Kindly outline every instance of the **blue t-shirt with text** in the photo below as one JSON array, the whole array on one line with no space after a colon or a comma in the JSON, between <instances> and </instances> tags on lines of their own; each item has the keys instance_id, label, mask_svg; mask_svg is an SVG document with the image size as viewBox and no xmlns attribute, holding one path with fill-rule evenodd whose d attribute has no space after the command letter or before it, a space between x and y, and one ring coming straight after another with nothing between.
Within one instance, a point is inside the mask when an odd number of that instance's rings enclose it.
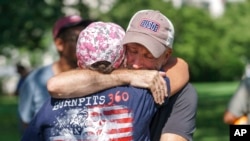
<instances>
[{"instance_id":1,"label":"blue t-shirt with text","mask_svg":"<svg viewBox=\"0 0 250 141\"><path fill-rule=\"evenodd\" d=\"M34 140L39 141L58 141L56 140L65 141L81 141L85 140L92 141L103 140L101 141L110 140L122 140L126 141L133 140L141 140L145 141L150 140L150 135L149 126L152 118L157 110L158 105L155 102L149 90L127 86L121 86L109 89L84 97L65 99L56 99L52 98L46 102L31 123L24 135L22 139L24 141ZM168 90L170 89L169 84L169 80L166 78L168 86Z\"/></svg>"}]
</instances>

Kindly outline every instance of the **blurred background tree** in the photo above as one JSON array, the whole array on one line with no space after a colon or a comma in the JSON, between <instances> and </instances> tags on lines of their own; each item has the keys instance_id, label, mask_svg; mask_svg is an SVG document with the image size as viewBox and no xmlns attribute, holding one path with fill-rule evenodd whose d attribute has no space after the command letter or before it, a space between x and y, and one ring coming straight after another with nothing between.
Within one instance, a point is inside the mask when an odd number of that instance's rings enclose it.
<instances>
[{"instance_id":1,"label":"blurred background tree","mask_svg":"<svg viewBox=\"0 0 250 141\"><path fill-rule=\"evenodd\" d=\"M0 0L0 19L1 17L0 28L1 32L0 37L0 54L2 54L9 58L13 57L13 51L18 49L18 53L28 53L30 60L31 65L34 67L41 65L41 63L44 52L48 50L48 47L50 47L52 42L52 27L56 19L65 14L65 10L77 9L71 12L76 13L88 18L88 9L85 5L78 2L66 3L65 1L49 0L15 0L11 1L5 0Z\"/></svg>"},{"instance_id":2,"label":"blurred background tree","mask_svg":"<svg viewBox=\"0 0 250 141\"><path fill-rule=\"evenodd\" d=\"M52 42L51 29L56 19L61 16L66 14L73 13L79 14L85 18L91 18L106 21L112 21L117 23L126 28L130 19L135 12L142 9L155 9L159 10L169 18L173 22L175 29L174 55L184 58L189 64L191 79L192 82L212 81L230 81L240 79L244 71L245 66L249 59L250 32L248 32L248 26L250 22L250 12L248 12L250 7L250 2L246 1L243 3L227 3L224 15L217 18L212 18L207 9L194 7L189 5L184 5L180 8L174 8L171 1L155 0L113 0L107 1L97 0L91 3L86 0L64 0L60 1L54 0L12 0L11 2L7 0L0 0L0 19L1 17L0 28L1 32L0 37L0 55L7 58L7 63L11 64L14 56L17 61L23 54L27 55L32 68L40 66L46 57L44 57L45 52L51 51Z\"/></svg>"},{"instance_id":3,"label":"blurred background tree","mask_svg":"<svg viewBox=\"0 0 250 141\"><path fill-rule=\"evenodd\" d=\"M192 82L225 81L239 80L244 72L245 66L248 62L250 56L248 47L250 39L250 32L248 32L248 25L250 22L248 9L250 8L249 0L242 3L230 3L226 4L226 9L223 16L216 18L212 18L208 11L208 10L188 5L184 5L180 8L174 8L170 2L158 1L151 0L145 1L141 0L129 1L125 1L119 0L109 13L101 16L102 19L109 21L114 21L126 28L129 20L136 11L143 9L155 9L159 10L169 18L173 22L175 29L174 55L184 58L189 64L191 79Z\"/></svg>"}]
</instances>

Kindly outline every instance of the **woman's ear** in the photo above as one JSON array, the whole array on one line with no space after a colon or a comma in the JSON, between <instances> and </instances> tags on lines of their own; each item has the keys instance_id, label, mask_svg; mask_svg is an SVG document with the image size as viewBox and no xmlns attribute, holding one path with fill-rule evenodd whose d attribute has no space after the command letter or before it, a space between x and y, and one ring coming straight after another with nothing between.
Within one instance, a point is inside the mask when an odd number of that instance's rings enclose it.
<instances>
[{"instance_id":1,"label":"woman's ear","mask_svg":"<svg viewBox=\"0 0 250 141\"><path fill-rule=\"evenodd\" d=\"M82 65L81 65L80 61L77 61L77 64L80 69L85 69L86 67Z\"/></svg>"},{"instance_id":2,"label":"woman's ear","mask_svg":"<svg viewBox=\"0 0 250 141\"><path fill-rule=\"evenodd\" d=\"M60 52L62 52L64 48L64 43L62 39L61 38L57 38L54 40L57 50Z\"/></svg>"}]
</instances>

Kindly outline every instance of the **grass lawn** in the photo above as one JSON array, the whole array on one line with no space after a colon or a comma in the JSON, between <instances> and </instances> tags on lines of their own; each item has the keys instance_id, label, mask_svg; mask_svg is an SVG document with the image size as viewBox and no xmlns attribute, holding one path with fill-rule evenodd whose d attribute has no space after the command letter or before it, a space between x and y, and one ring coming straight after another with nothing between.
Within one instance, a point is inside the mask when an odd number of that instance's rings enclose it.
<instances>
[{"instance_id":1,"label":"grass lawn","mask_svg":"<svg viewBox=\"0 0 250 141\"><path fill-rule=\"evenodd\" d=\"M225 83L222 82L218 83L195 83L194 85L198 93L199 98L197 116L197 129L194 135L194 141L229 141L229 126L223 123L223 117L224 111L227 105L230 98L237 88L239 82L235 82Z\"/></svg>"},{"instance_id":2,"label":"grass lawn","mask_svg":"<svg viewBox=\"0 0 250 141\"><path fill-rule=\"evenodd\" d=\"M4 96L0 95L0 131L0 141L19 141L20 139L20 135L18 131L18 126L17 109L17 97L13 96Z\"/></svg>"},{"instance_id":3,"label":"grass lawn","mask_svg":"<svg viewBox=\"0 0 250 141\"><path fill-rule=\"evenodd\" d=\"M222 119L223 113L225 109L229 99L236 89L239 83L237 82L229 82L225 83L222 82L218 83L195 83L194 85L198 93L199 99L197 115L197 129L194 135L194 141L229 141L229 130L228 126L224 124ZM16 141L20 140L20 135L18 132L17 108L17 98L13 96L4 96L0 94L0 134L0 141Z\"/></svg>"}]
</instances>

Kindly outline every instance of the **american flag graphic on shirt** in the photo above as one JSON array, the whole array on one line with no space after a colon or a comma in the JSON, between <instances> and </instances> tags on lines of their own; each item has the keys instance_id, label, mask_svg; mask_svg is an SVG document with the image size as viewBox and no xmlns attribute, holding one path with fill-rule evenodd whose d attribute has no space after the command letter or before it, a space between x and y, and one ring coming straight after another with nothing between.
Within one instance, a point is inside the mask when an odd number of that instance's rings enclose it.
<instances>
[{"instance_id":1,"label":"american flag graphic on shirt","mask_svg":"<svg viewBox=\"0 0 250 141\"><path fill-rule=\"evenodd\" d=\"M133 115L132 111L125 106L121 105L101 105L95 106L76 108L65 110L58 114L58 115L53 123L56 127L52 129L52 137L49 137L51 141L133 141L133 129L132 125L133 119Z\"/></svg>"}]
</instances>

